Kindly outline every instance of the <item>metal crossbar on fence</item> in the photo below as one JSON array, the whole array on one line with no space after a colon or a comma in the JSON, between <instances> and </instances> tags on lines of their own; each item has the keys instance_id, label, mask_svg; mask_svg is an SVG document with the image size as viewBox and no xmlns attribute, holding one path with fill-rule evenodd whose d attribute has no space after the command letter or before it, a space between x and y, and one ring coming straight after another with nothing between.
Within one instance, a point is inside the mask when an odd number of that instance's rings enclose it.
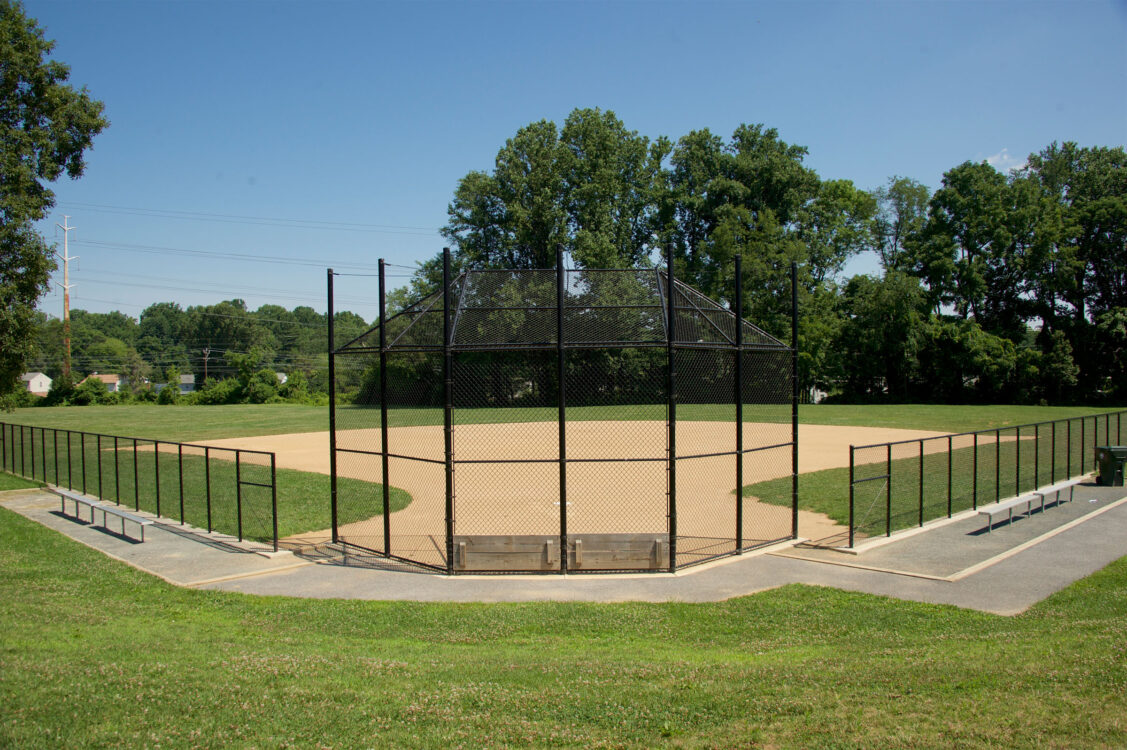
<instances>
[{"instance_id":1,"label":"metal crossbar on fence","mask_svg":"<svg viewBox=\"0 0 1127 750\"><path fill-rule=\"evenodd\" d=\"M271 543L276 552L278 543L276 457L270 452L208 446L0 422L0 467L13 474L147 512L201 528L253 540Z\"/></svg>"},{"instance_id":2,"label":"metal crossbar on fence","mask_svg":"<svg viewBox=\"0 0 1127 750\"><path fill-rule=\"evenodd\" d=\"M1027 492L1058 481L1083 476L1096 467L1096 446L1124 443L1124 410L1086 416L911 440L850 447L849 470L849 547L855 546L855 537L890 536L894 531L941 518ZM861 486L880 481L885 502L879 513L876 497L860 492Z\"/></svg>"},{"instance_id":3,"label":"metal crossbar on fence","mask_svg":"<svg viewBox=\"0 0 1127 750\"><path fill-rule=\"evenodd\" d=\"M797 436L794 338L789 346L742 319L739 293L732 311L674 278L671 268L619 269L567 269L560 255L555 268L452 271L446 253L441 289L388 317L381 262L379 324L348 342L336 342L333 327L333 271L328 270L333 541L448 572L578 572L624 570L673 570L796 536L796 496L786 508L743 497L741 488L764 478L795 477ZM411 505L392 515L388 499L392 485L410 492ZM343 486L338 475L383 485L374 494ZM741 287L738 261L732 291ZM792 271L792 307L797 308Z\"/></svg>"}]
</instances>

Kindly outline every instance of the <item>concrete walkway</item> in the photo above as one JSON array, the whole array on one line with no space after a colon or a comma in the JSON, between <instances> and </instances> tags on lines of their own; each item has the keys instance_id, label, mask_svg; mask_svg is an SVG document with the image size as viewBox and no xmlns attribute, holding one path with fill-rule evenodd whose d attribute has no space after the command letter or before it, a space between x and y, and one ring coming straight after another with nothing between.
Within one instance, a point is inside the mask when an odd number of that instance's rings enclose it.
<instances>
[{"instance_id":1,"label":"concrete walkway","mask_svg":"<svg viewBox=\"0 0 1127 750\"><path fill-rule=\"evenodd\" d=\"M37 489L0 493L0 505L122 561L178 585L262 595L390 600L485 602L550 601L718 601L793 583L813 584L922 602L948 604L1006 615L1015 614L1127 554L1127 498L1124 489L1080 485L1074 499L986 531L984 518L971 513L885 541L873 540L850 553L785 544L771 549L686 570L677 574L538 576L444 576L368 555L356 555L329 544L308 551L271 553L262 547L158 519L147 530L144 544L61 514L58 496Z\"/></svg>"}]
</instances>

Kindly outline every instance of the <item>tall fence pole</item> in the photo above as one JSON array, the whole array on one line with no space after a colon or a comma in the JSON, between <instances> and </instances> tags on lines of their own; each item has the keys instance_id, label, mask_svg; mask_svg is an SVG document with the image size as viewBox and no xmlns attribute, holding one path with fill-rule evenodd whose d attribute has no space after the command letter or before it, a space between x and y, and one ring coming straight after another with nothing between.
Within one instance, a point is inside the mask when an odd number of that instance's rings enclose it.
<instances>
[{"instance_id":1,"label":"tall fence pole","mask_svg":"<svg viewBox=\"0 0 1127 750\"><path fill-rule=\"evenodd\" d=\"M271 451L270 456L271 484L271 501L272 523L272 531L273 551L277 552L279 548L278 543L279 538L278 527L277 492L276 469L276 454Z\"/></svg>"},{"instance_id":2,"label":"tall fence pole","mask_svg":"<svg viewBox=\"0 0 1127 750\"><path fill-rule=\"evenodd\" d=\"M892 447L889 443L886 447L886 472L887 476L886 481L886 536L891 536L892 498Z\"/></svg>"},{"instance_id":3,"label":"tall fence pole","mask_svg":"<svg viewBox=\"0 0 1127 750\"><path fill-rule=\"evenodd\" d=\"M383 510L384 554L391 555L390 501L391 487L389 476L389 453L388 442L389 438L387 392L386 311L386 278L385 261L381 258L379 262L379 346L381 430L381 464L383 484L382 498Z\"/></svg>"},{"instance_id":4,"label":"tall fence pole","mask_svg":"<svg viewBox=\"0 0 1127 750\"><path fill-rule=\"evenodd\" d=\"M797 263L792 261L791 266L791 365L792 399L791 409L792 413L792 538L798 538L798 482L799 462L798 429L799 386L798 375L798 296Z\"/></svg>"},{"instance_id":5,"label":"tall fence pole","mask_svg":"<svg viewBox=\"0 0 1127 750\"><path fill-rule=\"evenodd\" d=\"M453 462L453 363L451 347L451 316L450 304L451 258L449 248L443 248L443 270L442 274L443 314L444 430L445 465L445 540L447 573L454 573L454 485Z\"/></svg>"},{"instance_id":6,"label":"tall fence pole","mask_svg":"<svg viewBox=\"0 0 1127 750\"><path fill-rule=\"evenodd\" d=\"M565 382L566 378L564 342L564 302L566 290L563 252L562 247L557 247L556 260L556 342L557 368L557 413L559 477L559 528L560 570L561 574L567 572L568 539L567 490L566 394Z\"/></svg>"},{"instance_id":7,"label":"tall fence pole","mask_svg":"<svg viewBox=\"0 0 1127 750\"><path fill-rule=\"evenodd\" d=\"M924 464L925 460L924 445L922 438L919 442L919 472L918 483L919 487L918 496L918 501L919 525L922 526L924 522Z\"/></svg>"},{"instance_id":8,"label":"tall fence pole","mask_svg":"<svg viewBox=\"0 0 1127 750\"><path fill-rule=\"evenodd\" d=\"M667 366L667 428L668 450L667 456L668 478L668 526L670 557L669 562L669 572L676 572L677 528L676 433L676 375L674 349L676 325L675 309L673 251L670 244L667 248Z\"/></svg>"},{"instance_id":9,"label":"tall fence pole","mask_svg":"<svg viewBox=\"0 0 1127 750\"><path fill-rule=\"evenodd\" d=\"M337 544L339 540L338 513L338 496L336 430L335 332L334 293L334 272L332 268L327 268L327 315L328 361L329 419L330 443L330 499L332 542Z\"/></svg>"},{"instance_id":10,"label":"tall fence pole","mask_svg":"<svg viewBox=\"0 0 1127 750\"><path fill-rule=\"evenodd\" d=\"M733 302L735 317L734 394L736 409L736 543L736 552L742 552L743 544L744 509L743 488L744 484L743 465L743 395L742 391L743 379L742 363L743 357L742 274L742 256L737 253L735 259L735 285Z\"/></svg>"},{"instance_id":11,"label":"tall fence pole","mask_svg":"<svg viewBox=\"0 0 1127 750\"><path fill-rule=\"evenodd\" d=\"M855 506L855 487L854 483L855 475L855 447L850 444L849 451L849 502L848 547L854 548L855 530L855 514L854 510Z\"/></svg>"},{"instance_id":12,"label":"tall fence pole","mask_svg":"<svg viewBox=\"0 0 1127 750\"><path fill-rule=\"evenodd\" d=\"M241 468L241 451L237 450L235 452L236 462L236 506L237 528L237 535L240 542L243 537L242 526L242 491Z\"/></svg>"}]
</instances>

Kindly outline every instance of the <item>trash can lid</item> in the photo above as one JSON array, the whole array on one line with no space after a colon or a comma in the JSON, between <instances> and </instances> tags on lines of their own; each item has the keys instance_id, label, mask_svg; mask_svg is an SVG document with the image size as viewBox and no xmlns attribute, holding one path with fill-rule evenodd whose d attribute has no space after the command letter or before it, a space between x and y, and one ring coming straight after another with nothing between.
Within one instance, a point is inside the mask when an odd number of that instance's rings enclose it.
<instances>
[{"instance_id":1,"label":"trash can lid","mask_svg":"<svg viewBox=\"0 0 1127 750\"><path fill-rule=\"evenodd\" d=\"M1103 446L1097 446L1097 450L1102 454L1106 453L1112 457L1112 458L1122 460L1127 458L1127 446L1117 446L1105 445Z\"/></svg>"}]
</instances>

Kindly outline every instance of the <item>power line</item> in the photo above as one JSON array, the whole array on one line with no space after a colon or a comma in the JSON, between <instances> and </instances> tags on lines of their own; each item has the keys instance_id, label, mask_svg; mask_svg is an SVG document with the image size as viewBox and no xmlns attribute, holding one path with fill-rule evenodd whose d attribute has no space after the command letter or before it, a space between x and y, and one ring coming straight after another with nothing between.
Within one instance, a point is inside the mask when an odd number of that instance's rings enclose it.
<instances>
[{"instance_id":1,"label":"power line","mask_svg":"<svg viewBox=\"0 0 1127 750\"><path fill-rule=\"evenodd\" d=\"M378 269L378 264L347 262L336 263L322 258L295 258L265 254L222 252L188 249L85 239L74 243L92 247L101 247L132 252L168 255L182 255L196 257L218 258L256 262L268 261L275 264L308 266L324 268L330 265L367 270Z\"/></svg>"},{"instance_id":2,"label":"power line","mask_svg":"<svg viewBox=\"0 0 1127 750\"><path fill-rule=\"evenodd\" d=\"M237 215L167 209L158 209L77 202L68 202L59 205L98 212L221 223L233 223L266 226L278 226L292 228L397 234L411 234L423 236L433 236L439 233L439 228L397 225L325 221L321 220Z\"/></svg>"}]
</instances>

